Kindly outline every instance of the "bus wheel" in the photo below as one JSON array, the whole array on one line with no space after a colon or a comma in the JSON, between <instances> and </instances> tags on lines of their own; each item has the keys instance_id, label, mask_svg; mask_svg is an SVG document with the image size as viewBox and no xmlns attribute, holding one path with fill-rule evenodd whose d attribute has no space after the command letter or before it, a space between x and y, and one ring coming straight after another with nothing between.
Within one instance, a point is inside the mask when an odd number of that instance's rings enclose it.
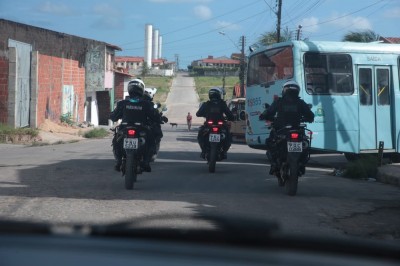
<instances>
[{"instance_id":1,"label":"bus wheel","mask_svg":"<svg viewBox=\"0 0 400 266\"><path fill-rule=\"evenodd\" d=\"M359 154L351 153L344 153L345 158L349 161L354 161L360 158L360 155Z\"/></svg>"},{"instance_id":2,"label":"bus wheel","mask_svg":"<svg viewBox=\"0 0 400 266\"><path fill-rule=\"evenodd\" d=\"M390 160L394 163L400 163L400 153L393 153L392 155L391 153Z\"/></svg>"}]
</instances>

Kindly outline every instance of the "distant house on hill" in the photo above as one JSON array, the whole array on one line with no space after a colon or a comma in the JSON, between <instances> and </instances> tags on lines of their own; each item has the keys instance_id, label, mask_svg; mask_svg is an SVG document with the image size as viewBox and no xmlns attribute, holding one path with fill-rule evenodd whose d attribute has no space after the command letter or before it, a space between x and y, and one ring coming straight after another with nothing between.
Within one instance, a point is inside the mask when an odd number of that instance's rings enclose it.
<instances>
[{"instance_id":1,"label":"distant house on hill","mask_svg":"<svg viewBox=\"0 0 400 266\"><path fill-rule=\"evenodd\" d=\"M210 55L206 58L202 59L194 60L188 68L197 75L212 76L237 76L240 66L240 58L236 57L236 54L231 54L233 55L229 58L225 56L219 57L214 58L214 57Z\"/></svg>"},{"instance_id":2,"label":"distant house on hill","mask_svg":"<svg viewBox=\"0 0 400 266\"><path fill-rule=\"evenodd\" d=\"M383 43L387 43L400 44L400 37L382 37L382 36L378 39L381 41L383 41Z\"/></svg>"},{"instance_id":3,"label":"distant house on hill","mask_svg":"<svg viewBox=\"0 0 400 266\"><path fill-rule=\"evenodd\" d=\"M123 69L123 71L133 75L140 75L143 69L144 63L144 57L136 56L117 56L115 59L115 64L117 69ZM165 59L159 58L161 59L152 59L152 65L150 70L149 68L149 75L162 75L169 76L173 75L174 62L169 62Z\"/></svg>"}]
</instances>

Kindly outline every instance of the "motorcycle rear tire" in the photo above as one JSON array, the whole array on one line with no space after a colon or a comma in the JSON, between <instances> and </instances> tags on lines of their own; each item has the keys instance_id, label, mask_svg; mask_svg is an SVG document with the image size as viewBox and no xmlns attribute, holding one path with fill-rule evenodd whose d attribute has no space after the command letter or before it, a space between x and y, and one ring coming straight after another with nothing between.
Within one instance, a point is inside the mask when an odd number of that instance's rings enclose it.
<instances>
[{"instance_id":1,"label":"motorcycle rear tire","mask_svg":"<svg viewBox=\"0 0 400 266\"><path fill-rule=\"evenodd\" d=\"M296 163L294 163L289 165L288 170L287 181L286 179L285 185L286 191L288 195L292 196L296 195L297 191L298 181L298 164Z\"/></svg>"},{"instance_id":2,"label":"motorcycle rear tire","mask_svg":"<svg viewBox=\"0 0 400 266\"><path fill-rule=\"evenodd\" d=\"M215 172L217 156L217 147L215 146L211 146L210 151L209 160L208 165L210 174Z\"/></svg>"},{"instance_id":3,"label":"motorcycle rear tire","mask_svg":"<svg viewBox=\"0 0 400 266\"><path fill-rule=\"evenodd\" d=\"M125 188L128 190L132 190L134 186L134 183L137 177L137 162L135 158L134 154L127 154L126 163L125 168L126 166L125 173Z\"/></svg>"}]
</instances>

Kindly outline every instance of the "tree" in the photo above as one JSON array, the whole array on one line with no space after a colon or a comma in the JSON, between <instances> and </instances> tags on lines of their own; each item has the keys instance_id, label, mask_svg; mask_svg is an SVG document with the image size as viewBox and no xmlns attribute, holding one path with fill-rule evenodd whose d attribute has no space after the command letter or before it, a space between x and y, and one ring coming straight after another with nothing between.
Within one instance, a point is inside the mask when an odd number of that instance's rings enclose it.
<instances>
[{"instance_id":1,"label":"tree","mask_svg":"<svg viewBox=\"0 0 400 266\"><path fill-rule=\"evenodd\" d=\"M144 79L145 77L149 72L150 69L149 68L146 61L145 63L144 61L143 65L141 75Z\"/></svg>"},{"instance_id":2,"label":"tree","mask_svg":"<svg viewBox=\"0 0 400 266\"><path fill-rule=\"evenodd\" d=\"M361 31L355 32L357 31L351 31L348 33L343 37L342 41L359 42L369 42L378 41L379 39L379 35L373 31L371 30L364 30L366 31Z\"/></svg>"},{"instance_id":3,"label":"tree","mask_svg":"<svg viewBox=\"0 0 400 266\"><path fill-rule=\"evenodd\" d=\"M260 35L262 36L258 39L258 43L265 46L277 43L277 32L275 31L270 31ZM280 39L281 43L282 42L288 41L292 39L291 34L292 36L292 32L286 27L281 34Z\"/></svg>"}]
</instances>

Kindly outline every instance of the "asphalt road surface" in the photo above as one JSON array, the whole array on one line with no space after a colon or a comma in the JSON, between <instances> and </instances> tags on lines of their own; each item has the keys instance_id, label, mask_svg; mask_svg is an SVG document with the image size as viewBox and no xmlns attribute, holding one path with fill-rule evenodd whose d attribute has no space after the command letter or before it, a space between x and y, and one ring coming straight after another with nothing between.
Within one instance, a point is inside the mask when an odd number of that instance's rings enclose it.
<instances>
[{"instance_id":1,"label":"asphalt road surface","mask_svg":"<svg viewBox=\"0 0 400 266\"><path fill-rule=\"evenodd\" d=\"M108 223L120 221L134 221L142 218L153 226L165 224L172 227L187 226L201 226L201 222L191 217L210 214L214 215L262 218L268 221L277 221L284 232L307 234L327 234L337 236L360 236L370 238L399 239L400 195L398 187L364 180L352 180L331 175L332 169L311 165L299 182L298 193L295 197L286 196L283 188L278 187L275 177L268 175L264 151L252 149L242 144L233 144L226 161L217 163L216 173L209 173L206 163L199 156L199 148L196 141L196 131L172 128L167 123L164 127L164 136L159 156L152 165L152 172L140 175L133 191L125 190L122 176L113 170L113 160L110 143L111 137L98 140L86 140L75 143L34 147L18 145L0 145L0 218L36 221L78 223ZM153 220L148 217L159 217Z\"/></svg>"},{"instance_id":2,"label":"asphalt road surface","mask_svg":"<svg viewBox=\"0 0 400 266\"><path fill-rule=\"evenodd\" d=\"M333 166L339 163L338 156L313 155L305 175L299 179L298 194L293 197L286 195L284 189L278 186L276 178L269 175L265 151L251 149L247 145L234 143L228 153L228 159L217 164L215 173L209 173L206 162L199 157L200 150L196 140L197 125L189 132L185 126L173 127L167 123L163 127L164 134L159 155L152 165L152 172L140 175L133 191L125 190L122 175L112 169L114 164L110 137L96 140L85 140L74 143L32 147L0 144L0 218L61 223L101 224L125 221L143 223L147 226L192 227L210 226L195 218L200 215L235 216L260 219L277 222L283 232L314 235L351 236L395 240L400 240L400 195L398 187L367 180L354 180L332 175ZM198 107L192 79L184 76L178 76L167 102L169 120L186 124L184 118L188 111L195 112ZM323 168L317 161L324 161Z\"/></svg>"}]
</instances>

